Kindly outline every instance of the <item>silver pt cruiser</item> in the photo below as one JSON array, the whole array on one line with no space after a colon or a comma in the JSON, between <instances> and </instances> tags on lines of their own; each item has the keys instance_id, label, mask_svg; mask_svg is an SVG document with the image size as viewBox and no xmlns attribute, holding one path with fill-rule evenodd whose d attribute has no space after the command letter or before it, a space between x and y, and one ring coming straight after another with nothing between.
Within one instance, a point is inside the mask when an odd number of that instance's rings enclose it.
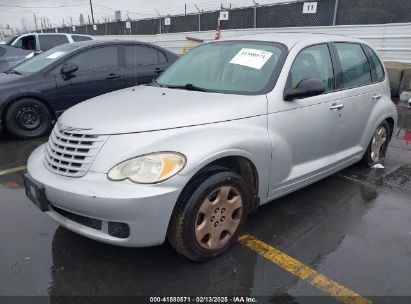
<instances>
[{"instance_id":1,"label":"silver pt cruiser","mask_svg":"<svg viewBox=\"0 0 411 304\"><path fill-rule=\"evenodd\" d=\"M151 246L163 243L166 238L181 255L196 261L206 260L222 253L234 242L249 214L265 203L317 181L359 161L371 166L382 161L397 120L396 108L390 99L390 91L385 69L372 47L363 41L342 36L288 33L246 36L200 45L178 60L151 85L129 88L97 97L71 108L61 116L47 143L35 150L29 160L25 182L27 195L40 209L65 227L89 238L121 246Z\"/></svg>"}]
</instances>

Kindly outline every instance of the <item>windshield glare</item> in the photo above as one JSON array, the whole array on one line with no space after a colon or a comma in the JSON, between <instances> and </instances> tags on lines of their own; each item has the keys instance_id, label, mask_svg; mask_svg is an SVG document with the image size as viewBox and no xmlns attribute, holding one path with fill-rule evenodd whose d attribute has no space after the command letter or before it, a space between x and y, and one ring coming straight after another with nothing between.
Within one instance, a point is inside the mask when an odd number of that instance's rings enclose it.
<instances>
[{"instance_id":1,"label":"windshield glare","mask_svg":"<svg viewBox=\"0 0 411 304\"><path fill-rule=\"evenodd\" d=\"M211 43L194 48L176 62L158 78L157 83L162 86L169 87L183 87L188 84L208 91L217 92L222 92L242 94L260 94L265 93L268 85L274 85L271 80L274 72L278 67L281 55L283 54L285 47L281 44L269 42L243 41L228 41Z\"/></svg>"},{"instance_id":2,"label":"windshield glare","mask_svg":"<svg viewBox=\"0 0 411 304\"><path fill-rule=\"evenodd\" d=\"M35 56L32 58L20 64L12 69L22 74L25 74L37 72L44 68L53 63L69 52L73 48L69 45L61 45Z\"/></svg>"}]
</instances>

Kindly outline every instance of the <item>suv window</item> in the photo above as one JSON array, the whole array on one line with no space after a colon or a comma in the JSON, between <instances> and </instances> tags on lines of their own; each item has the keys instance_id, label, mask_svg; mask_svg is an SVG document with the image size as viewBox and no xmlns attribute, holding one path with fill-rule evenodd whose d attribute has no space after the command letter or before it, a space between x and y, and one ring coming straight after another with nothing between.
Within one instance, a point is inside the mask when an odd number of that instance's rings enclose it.
<instances>
[{"instance_id":1,"label":"suv window","mask_svg":"<svg viewBox=\"0 0 411 304\"><path fill-rule=\"evenodd\" d=\"M384 69L380 60L372 48L366 45L364 45L364 47L368 55L371 62L371 66L373 74L373 82L379 82L383 81L385 77L384 70Z\"/></svg>"},{"instance_id":2,"label":"suv window","mask_svg":"<svg viewBox=\"0 0 411 304\"><path fill-rule=\"evenodd\" d=\"M361 45L354 43L335 43L337 53L341 63L342 72L341 73L341 84L342 88L346 89L366 85L371 83L371 72L369 63Z\"/></svg>"},{"instance_id":3,"label":"suv window","mask_svg":"<svg viewBox=\"0 0 411 304\"><path fill-rule=\"evenodd\" d=\"M159 63L159 59L157 53L157 51L153 48L145 46L139 45L133 45L129 46L124 46L125 52L125 56L126 66L149 65L153 64L157 64Z\"/></svg>"},{"instance_id":4,"label":"suv window","mask_svg":"<svg viewBox=\"0 0 411 304\"><path fill-rule=\"evenodd\" d=\"M330 52L327 44L321 44L305 48L297 55L291 68L289 78L289 85L292 89L296 88L299 82L304 79L313 78L322 80L326 88L326 92L334 91L334 79L332 62Z\"/></svg>"},{"instance_id":5,"label":"suv window","mask_svg":"<svg viewBox=\"0 0 411 304\"><path fill-rule=\"evenodd\" d=\"M71 36L74 42L87 41L92 40L92 38L87 36L73 35Z\"/></svg>"},{"instance_id":6,"label":"suv window","mask_svg":"<svg viewBox=\"0 0 411 304\"><path fill-rule=\"evenodd\" d=\"M56 46L67 43L69 42L67 36L63 35L38 35L41 52L42 51L46 51Z\"/></svg>"},{"instance_id":7,"label":"suv window","mask_svg":"<svg viewBox=\"0 0 411 304\"><path fill-rule=\"evenodd\" d=\"M69 60L69 62L77 64L78 68L78 72L86 72L91 71L106 70L116 68L119 66L118 61L118 48L115 46L104 47L96 48L82 52L82 53Z\"/></svg>"},{"instance_id":8,"label":"suv window","mask_svg":"<svg viewBox=\"0 0 411 304\"><path fill-rule=\"evenodd\" d=\"M27 36L23 37L16 41L16 43L12 46L14 47L23 49L28 50L36 50L36 42L34 34L29 36Z\"/></svg>"}]
</instances>

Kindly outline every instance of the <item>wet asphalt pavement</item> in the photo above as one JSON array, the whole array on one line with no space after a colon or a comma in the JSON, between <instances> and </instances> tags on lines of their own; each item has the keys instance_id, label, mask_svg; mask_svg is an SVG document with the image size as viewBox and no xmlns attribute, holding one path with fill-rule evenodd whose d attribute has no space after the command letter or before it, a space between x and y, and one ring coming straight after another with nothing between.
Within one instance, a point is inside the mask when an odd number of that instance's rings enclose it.
<instances>
[{"instance_id":1,"label":"wet asphalt pavement","mask_svg":"<svg viewBox=\"0 0 411 304\"><path fill-rule=\"evenodd\" d=\"M139 249L115 247L90 240L60 227L25 198L21 172L0 175L0 296L27 295L57 296L100 295L189 296L202 295L206 296L221 295L266 296L268 301L286 303L323 303L325 298L309 297L305 296L322 296L326 294L263 258L241 244L237 244L226 254L210 262L199 264L181 259L168 244L156 247ZM370 169L356 165L341 172L260 208L257 214L249 219L245 231L307 265L344 286L378 303L411 303L411 109L399 109L399 121L400 129L395 131L384 165L384 169ZM0 171L24 165L31 151L47 138L22 142L3 135L0 139ZM333 298L327 298L327 303L337 303Z\"/></svg>"}]
</instances>

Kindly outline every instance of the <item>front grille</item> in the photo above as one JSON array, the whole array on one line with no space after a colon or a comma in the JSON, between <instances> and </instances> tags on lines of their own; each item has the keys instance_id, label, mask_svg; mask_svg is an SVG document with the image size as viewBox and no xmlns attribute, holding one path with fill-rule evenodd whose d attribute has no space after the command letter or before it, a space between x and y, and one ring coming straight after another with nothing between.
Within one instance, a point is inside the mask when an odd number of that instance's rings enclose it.
<instances>
[{"instance_id":1,"label":"front grille","mask_svg":"<svg viewBox=\"0 0 411 304\"><path fill-rule=\"evenodd\" d=\"M75 132L62 130L56 125L51 134L47 146L47 150L45 156L45 164L47 168L55 173L66 176L75 177L80 177L85 175L95 157L107 138L107 136L85 134L80 131Z\"/></svg>"}]
</instances>

